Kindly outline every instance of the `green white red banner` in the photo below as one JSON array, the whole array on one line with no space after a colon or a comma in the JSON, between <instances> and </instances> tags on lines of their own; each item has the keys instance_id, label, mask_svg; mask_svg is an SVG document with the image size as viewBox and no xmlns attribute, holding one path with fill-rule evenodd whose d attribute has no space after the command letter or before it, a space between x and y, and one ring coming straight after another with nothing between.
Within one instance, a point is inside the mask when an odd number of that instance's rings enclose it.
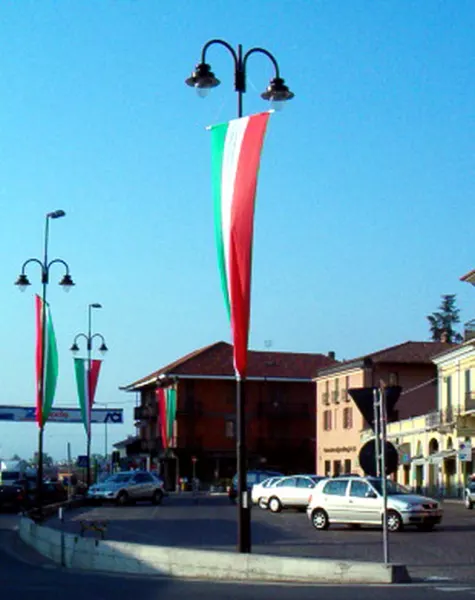
<instances>
[{"instance_id":1,"label":"green white red banner","mask_svg":"<svg viewBox=\"0 0 475 600\"><path fill-rule=\"evenodd\" d=\"M253 227L257 179L263 142L269 116L267 112L232 120L227 123L210 127L212 148L212 179L215 221L215 230L221 285L231 325L234 354L234 366L237 374L242 377L246 375L250 309Z\"/></svg>"},{"instance_id":2,"label":"green white red banner","mask_svg":"<svg viewBox=\"0 0 475 600\"><path fill-rule=\"evenodd\" d=\"M42 428L46 422L51 411L55 395L58 373L58 354L55 334L52 321L49 305L44 303L41 297L36 295L35 301L36 311L36 417L38 427Z\"/></svg>"},{"instance_id":3,"label":"green white red banner","mask_svg":"<svg viewBox=\"0 0 475 600\"><path fill-rule=\"evenodd\" d=\"M156 392L156 396L158 408L157 431L158 436L162 438L162 444L164 449L168 448L174 445L174 425L176 417L177 401L177 393L175 388L171 387L169 388L157 388Z\"/></svg>"},{"instance_id":4,"label":"green white red banner","mask_svg":"<svg viewBox=\"0 0 475 600\"><path fill-rule=\"evenodd\" d=\"M74 358L74 364L79 402L83 424L85 428L87 435L90 436L91 430L91 411L93 404L101 365L102 361L94 359L91 360L79 358Z\"/></svg>"}]
</instances>

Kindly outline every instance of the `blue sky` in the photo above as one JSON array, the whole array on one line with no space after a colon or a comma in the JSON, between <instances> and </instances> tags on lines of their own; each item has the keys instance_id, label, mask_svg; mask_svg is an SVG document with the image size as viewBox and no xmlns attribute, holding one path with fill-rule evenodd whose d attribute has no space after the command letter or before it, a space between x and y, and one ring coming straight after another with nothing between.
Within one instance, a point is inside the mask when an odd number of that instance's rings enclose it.
<instances>
[{"instance_id":1,"label":"blue sky","mask_svg":"<svg viewBox=\"0 0 475 600\"><path fill-rule=\"evenodd\" d=\"M28 271L33 286L22 296L13 285L24 259L41 256L45 213L62 208L68 216L51 224L50 253L67 261L77 286L68 296L55 283L63 274L54 270L48 292L58 339L60 366L56 405L73 405L76 401L72 359L68 350L75 334L87 328L87 304L100 301L104 308L94 312L94 329L105 336L109 348L97 392L97 401L126 408L127 425L109 429L112 441L133 432L132 410L135 397L118 390L122 386L197 348L229 336L215 259L210 184L210 139L205 127L237 115L231 59L222 48L212 48L207 58L222 84L203 100L184 84L208 39L220 37L235 45L262 46L275 54L283 76L296 95L282 113L272 115L262 158L256 213L250 347L261 350L270 339L273 349L307 352L336 351L338 359L350 357L408 340L428 340L427 315L437 308L442 293L456 293L463 322L474 317L475 289L459 282L460 275L475 267L473 247L474 199L474 81L473 70L475 14L473 1L403 1L201 0L4 1L0 5L0 204L2 211L0 245L2 270L0 335L3 343L1 404L34 404L34 292L40 290L38 271ZM0 455L33 455L38 435L34 425L0 424ZM266 58L254 55L249 61L245 113L259 112L268 106L260 97L273 72ZM68 439L74 455L83 453L85 442L82 426L47 425L44 449L59 458L65 456ZM93 451L102 451L104 440L102 426L93 428Z\"/></svg>"}]
</instances>

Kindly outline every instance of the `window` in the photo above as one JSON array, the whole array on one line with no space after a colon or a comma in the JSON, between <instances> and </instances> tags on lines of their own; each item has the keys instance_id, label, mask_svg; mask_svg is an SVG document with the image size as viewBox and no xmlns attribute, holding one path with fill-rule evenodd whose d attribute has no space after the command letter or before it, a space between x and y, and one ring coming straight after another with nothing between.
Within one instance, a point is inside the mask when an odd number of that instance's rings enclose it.
<instances>
[{"instance_id":1,"label":"window","mask_svg":"<svg viewBox=\"0 0 475 600\"><path fill-rule=\"evenodd\" d=\"M339 379L335 379L334 384L335 393L336 392L340 391L339 390Z\"/></svg>"},{"instance_id":2,"label":"window","mask_svg":"<svg viewBox=\"0 0 475 600\"><path fill-rule=\"evenodd\" d=\"M235 424L233 420L226 420L225 423L225 437L228 438L234 438L235 436Z\"/></svg>"},{"instance_id":3,"label":"window","mask_svg":"<svg viewBox=\"0 0 475 600\"><path fill-rule=\"evenodd\" d=\"M331 462L327 460L324 464L324 472L325 476L330 476L331 474Z\"/></svg>"},{"instance_id":4,"label":"window","mask_svg":"<svg viewBox=\"0 0 475 600\"><path fill-rule=\"evenodd\" d=\"M352 407L345 407L343 411L343 428L346 429L351 429L353 426L352 411Z\"/></svg>"},{"instance_id":5,"label":"window","mask_svg":"<svg viewBox=\"0 0 475 600\"><path fill-rule=\"evenodd\" d=\"M297 482L295 477L290 477L284 479L277 483L276 487L296 487Z\"/></svg>"},{"instance_id":6,"label":"window","mask_svg":"<svg viewBox=\"0 0 475 600\"><path fill-rule=\"evenodd\" d=\"M333 428L336 429L337 427L337 421L338 411L336 408L334 411L334 417Z\"/></svg>"},{"instance_id":7,"label":"window","mask_svg":"<svg viewBox=\"0 0 475 600\"><path fill-rule=\"evenodd\" d=\"M297 488L304 488L306 489L315 487L316 482L306 477L297 477Z\"/></svg>"},{"instance_id":8,"label":"window","mask_svg":"<svg viewBox=\"0 0 475 600\"><path fill-rule=\"evenodd\" d=\"M332 414L331 410L325 410L323 413L323 430L328 431L332 429Z\"/></svg>"},{"instance_id":9,"label":"window","mask_svg":"<svg viewBox=\"0 0 475 600\"><path fill-rule=\"evenodd\" d=\"M370 487L366 482L358 480L351 481L350 496L362 498L367 497L367 494L372 491Z\"/></svg>"},{"instance_id":10,"label":"window","mask_svg":"<svg viewBox=\"0 0 475 600\"><path fill-rule=\"evenodd\" d=\"M392 372L390 373L389 374L389 386L397 386L399 381L398 373L396 372Z\"/></svg>"},{"instance_id":11,"label":"window","mask_svg":"<svg viewBox=\"0 0 475 600\"><path fill-rule=\"evenodd\" d=\"M334 476L339 476L341 473L341 461L337 460L335 461L333 461L333 472Z\"/></svg>"},{"instance_id":12,"label":"window","mask_svg":"<svg viewBox=\"0 0 475 600\"><path fill-rule=\"evenodd\" d=\"M351 459L345 459L344 464L344 470L345 474L351 474Z\"/></svg>"},{"instance_id":13,"label":"window","mask_svg":"<svg viewBox=\"0 0 475 600\"><path fill-rule=\"evenodd\" d=\"M451 376L447 376L446 381L446 386L447 404L447 408L451 408L452 404L452 391L451 380Z\"/></svg>"},{"instance_id":14,"label":"window","mask_svg":"<svg viewBox=\"0 0 475 600\"><path fill-rule=\"evenodd\" d=\"M146 473L135 474L134 481L136 483L146 483L153 482L154 480L152 476L150 474Z\"/></svg>"},{"instance_id":15,"label":"window","mask_svg":"<svg viewBox=\"0 0 475 600\"><path fill-rule=\"evenodd\" d=\"M323 493L328 495L345 496L348 482L348 480L343 479L338 480L333 480L328 482L323 489Z\"/></svg>"},{"instance_id":16,"label":"window","mask_svg":"<svg viewBox=\"0 0 475 600\"><path fill-rule=\"evenodd\" d=\"M465 390L466 394L470 394L471 390L471 374L470 369L467 369L465 372Z\"/></svg>"}]
</instances>

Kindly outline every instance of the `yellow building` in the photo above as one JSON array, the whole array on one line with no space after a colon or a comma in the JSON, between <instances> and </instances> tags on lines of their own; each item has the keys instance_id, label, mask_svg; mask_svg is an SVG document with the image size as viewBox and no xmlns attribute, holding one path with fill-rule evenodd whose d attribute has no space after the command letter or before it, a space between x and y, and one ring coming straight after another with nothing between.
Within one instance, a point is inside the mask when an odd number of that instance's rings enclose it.
<instances>
[{"instance_id":1,"label":"yellow building","mask_svg":"<svg viewBox=\"0 0 475 600\"><path fill-rule=\"evenodd\" d=\"M468 478L475 473L475 337L434 357L433 361L438 370L438 387L437 410L421 416L402 420L389 424L387 428L388 440L395 444L399 451L400 463L396 477L399 482L420 491L449 496L459 495ZM363 433L362 442L367 434Z\"/></svg>"}]
</instances>

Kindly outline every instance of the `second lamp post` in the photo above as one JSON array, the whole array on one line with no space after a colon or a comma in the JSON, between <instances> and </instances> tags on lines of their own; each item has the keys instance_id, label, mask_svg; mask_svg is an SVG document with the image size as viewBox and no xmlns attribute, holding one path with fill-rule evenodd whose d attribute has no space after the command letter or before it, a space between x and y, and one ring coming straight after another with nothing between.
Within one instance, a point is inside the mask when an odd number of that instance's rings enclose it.
<instances>
[{"instance_id":1,"label":"second lamp post","mask_svg":"<svg viewBox=\"0 0 475 600\"><path fill-rule=\"evenodd\" d=\"M93 343L94 339L98 339L102 342L98 350L103 354L108 351L103 335L99 333L92 333L92 309L97 309L102 308L102 304L97 303L88 304L88 329L87 333L80 333L75 336L71 350L75 354L79 352L78 340L82 338L86 340L87 358L87 363L86 380L88 388L87 401L92 403L91 376L92 356ZM88 488L91 483L91 467L90 463L91 447L91 426L90 419L88 419L87 430L87 477L86 481ZM85 406L85 410L90 414L93 406Z\"/></svg>"}]
</instances>

